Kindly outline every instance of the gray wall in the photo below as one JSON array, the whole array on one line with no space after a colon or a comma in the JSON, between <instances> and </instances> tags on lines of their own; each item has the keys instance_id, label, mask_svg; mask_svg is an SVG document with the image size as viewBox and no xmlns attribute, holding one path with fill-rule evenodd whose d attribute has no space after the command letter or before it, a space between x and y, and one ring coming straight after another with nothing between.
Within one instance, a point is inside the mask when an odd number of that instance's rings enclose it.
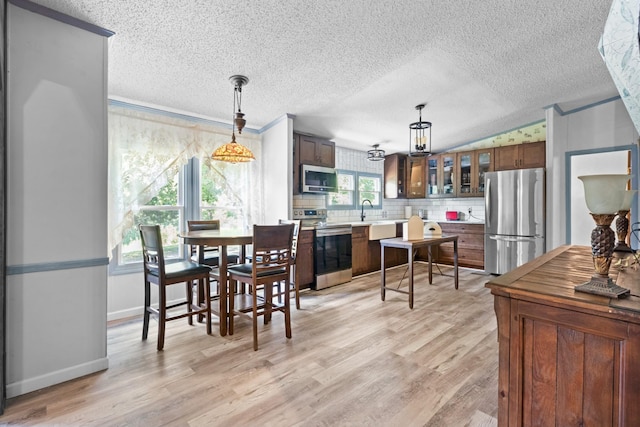
<instances>
[{"instance_id":1,"label":"gray wall","mask_svg":"<svg viewBox=\"0 0 640 427\"><path fill-rule=\"evenodd\" d=\"M8 176L7 253L7 396L12 397L106 368L108 364L106 345L107 242L107 147L106 130L107 38L11 4L8 8ZM17 1L18 6L31 7Z\"/></svg>"}]
</instances>

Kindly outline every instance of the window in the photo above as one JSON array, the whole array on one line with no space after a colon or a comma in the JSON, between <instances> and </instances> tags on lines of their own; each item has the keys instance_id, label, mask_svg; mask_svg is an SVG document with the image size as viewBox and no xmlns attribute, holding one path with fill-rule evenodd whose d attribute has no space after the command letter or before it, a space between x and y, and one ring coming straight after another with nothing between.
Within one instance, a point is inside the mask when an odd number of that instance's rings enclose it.
<instances>
[{"instance_id":1,"label":"window","mask_svg":"<svg viewBox=\"0 0 640 427\"><path fill-rule=\"evenodd\" d=\"M188 220L207 219L220 219L222 228L243 228L260 221L262 210L262 193L260 184L261 167L259 162L241 165L212 161L209 156L215 148L229 141L229 130L216 123L150 108L110 100L108 113L109 139L109 243L113 255L110 264L110 273L117 274L139 271L142 264L139 224L160 224L166 257L179 259L187 256L179 235L185 228ZM256 131L247 130L238 140L260 156L260 137Z\"/></svg>"},{"instance_id":2,"label":"window","mask_svg":"<svg viewBox=\"0 0 640 427\"><path fill-rule=\"evenodd\" d=\"M382 208L382 176L378 174L362 173L358 173L358 205L360 205L365 198L371 201L374 208Z\"/></svg>"},{"instance_id":3,"label":"window","mask_svg":"<svg viewBox=\"0 0 640 427\"><path fill-rule=\"evenodd\" d=\"M222 227L236 229L244 228L249 226L243 200L243 187L234 184L240 182L248 182L246 175L247 169L236 168L234 164L216 162L206 158L202 165L199 179L200 185L200 219L206 220L213 219L220 219Z\"/></svg>"},{"instance_id":4,"label":"window","mask_svg":"<svg viewBox=\"0 0 640 427\"><path fill-rule=\"evenodd\" d=\"M364 199L370 200L374 208L382 208L382 176L379 174L342 170L338 170L338 192L327 194L327 209L358 209Z\"/></svg>"},{"instance_id":5,"label":"window","mask_svg":"<svg viewBox=\"0 0 640 427\"><path fill-rule=\"evenodd\" d=\"M353 171L337 170L338 192L327 194L327 209L356 209L356 172Z\"/></svg>"},{"instance_id":6,"label":"window","mask_svg":"<svg viewBox=\"0 0 640 427\"><path fill-rule=\"evenodd\" d=\"M134 214L133 225L124 231L122 241L118 253L118 264L123 265L142 262L142 247L138 228L138 224L159 224L161 228L165 258L182 258L184 245L180 244L180 240L178 236L184 215L184 207L181 202L182 198L181 183L181 174L177 174L159 190L157 194L145 205L140 207Z\"/></svg>"}]
</instances>

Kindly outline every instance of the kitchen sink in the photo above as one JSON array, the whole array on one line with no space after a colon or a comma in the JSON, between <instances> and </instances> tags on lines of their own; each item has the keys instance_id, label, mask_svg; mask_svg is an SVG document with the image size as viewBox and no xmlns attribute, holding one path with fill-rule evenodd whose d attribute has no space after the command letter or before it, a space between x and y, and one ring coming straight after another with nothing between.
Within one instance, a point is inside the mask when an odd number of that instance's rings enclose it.
<instances>
[{"instance_id":1,"label":"kitchen sink","mask_svg":"<svg viewBox=\"0 0 640 427\"><path fill-rule=\"evenodd\" d=\"M377 221L369 224L369 240L377 240L396 237L396 221Z\"/></svg>"}]
</instances>

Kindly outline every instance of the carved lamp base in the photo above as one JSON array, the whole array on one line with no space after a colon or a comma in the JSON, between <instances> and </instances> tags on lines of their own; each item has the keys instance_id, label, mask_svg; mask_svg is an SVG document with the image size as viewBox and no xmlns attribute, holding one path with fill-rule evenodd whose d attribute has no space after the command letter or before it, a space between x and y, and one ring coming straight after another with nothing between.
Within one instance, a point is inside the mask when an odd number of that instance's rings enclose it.
<instances>
[{"instance_id":1,"label":"carved lamp base","mask_svg":"<svg viewBox=\"0 0 640 427\"><path fill-rule=\"evenodd\" d=\"M591 214L595 221L596 225L591 234L591 242L593 259L595 272L590 281L575 287L576 291L606 296L612 298L623 298L630 294L630 290L621 287L615 284L608 274L612 259L613 250L615 239L615 235L610 226L616 214Z\"/></svg>"},{"instance_id":2,"label":"carved lamp base","mask_svg":"<svg viewBox=\"0 0 640 427\"><path fill-rule=\"evenodd\" d=\"M616 285L611 278L594 275L590 281L583 284L579 285L574 288L577 291L606 296L610 298L625 298L630 294L630 290Z\"/></svg>"}]
</instances>

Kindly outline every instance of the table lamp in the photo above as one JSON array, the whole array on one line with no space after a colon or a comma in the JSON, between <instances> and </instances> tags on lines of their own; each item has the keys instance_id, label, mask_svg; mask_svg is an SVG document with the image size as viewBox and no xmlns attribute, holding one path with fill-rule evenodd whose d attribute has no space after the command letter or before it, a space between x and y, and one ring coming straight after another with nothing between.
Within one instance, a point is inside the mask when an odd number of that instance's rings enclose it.
<instances>
[{"instance_id":1,"label":"table lamp","mask_svg":"<svg viewBox=\"0 0 640 427\"><path fill-rule=\"evenodd\" d=\"M611 263L615 241L615 233L610 227L613 220L622 208L625 201L625 193L626 185L631 177L627 175L603 174L605 175L591 175L578 177L583 183L584 187L586 204L596 224L591 234L591 246L595 272L590 281L575 287L576 291L602 295L614 298L625 298L631 291L615 284L608 274Z\"/></svg>"},{"instance_id":2,"label":"table lamp","mask_svg":"<svg viewBox=\"0 0 640 427\"><path fill-rule=\"evenodd\" d=\"M626 243L626 239L628 232L629 222L627 216L630 210L632 200L633 200L636 190L625 190L623 203L620 209L617 213L617 217L615 225L616 229L617 242L613 252L634 252Z\"/></svg>"}]
</instances>

